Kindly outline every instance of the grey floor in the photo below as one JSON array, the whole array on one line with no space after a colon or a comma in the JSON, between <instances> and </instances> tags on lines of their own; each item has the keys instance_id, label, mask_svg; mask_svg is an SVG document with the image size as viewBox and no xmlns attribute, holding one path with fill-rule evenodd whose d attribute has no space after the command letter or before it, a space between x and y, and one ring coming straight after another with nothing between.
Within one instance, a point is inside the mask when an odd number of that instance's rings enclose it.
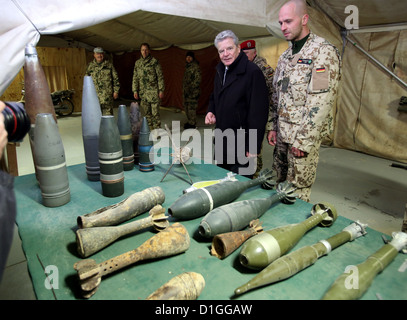
<instances>
[{"instance_id":1,"label":"grey floor","mask_svg":"<svg viewBox=\"0 0 407 320\"><path fill-rule=\"evenodd\" d=\"M342 149L321 147L320 160L317 173L317 178L312 190L311 203L328 202L336 208L339 215L366 223L372 228L388 235L395 231L401 231L407 200L407 170L391 167L392 161ZM16 225L14 235L14 240L0 287L0 300L31 300L36 299L27 267L26 259L21 247L21 242ZM58 119L58 124L64 147L68 166L83 163L85 158L83 149L81 119L80 113L71 116ZM34 169L30 147L26 137L17 149L19 175L32 174ZM167 124L171 130L175 141L176 133L181 133L179 129L185 121L185 114L174 109L161 108L162 125ZM263 151L264 167L271 168L273 148L264 143ZM204 125L204 119L201 115L198 120L198 130L202 135L208 127ZM201 157L205 157L205 161L210 161L210 157L202 152Z\"/></svg>"}]
</instances>

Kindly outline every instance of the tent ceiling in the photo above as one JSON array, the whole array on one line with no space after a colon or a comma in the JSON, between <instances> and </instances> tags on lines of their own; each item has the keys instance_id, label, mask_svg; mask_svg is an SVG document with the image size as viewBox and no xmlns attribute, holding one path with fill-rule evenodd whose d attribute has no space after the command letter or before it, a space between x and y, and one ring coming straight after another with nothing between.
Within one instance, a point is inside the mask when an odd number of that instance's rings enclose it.
<instances>
[{"instance_id":1,"label":"tent ceiling","mask_svg":"<svg viewBox=\"0 0 407 320\"><path fill-rule=\"evenodd\" d=\"M259 20L250 25L239 23L234 24L221 21L215 21L193 17L178 16L173 14L167 14L151 12L144 10L138 10L131 13L100 23L73 31L64 32L52 35L42 35L38 46L63 47L84 47L90 50L96 46L101 46L109 52L117 52L133 51L139 48L141 43L148 42L152 48L158 49L173 45L178 46L212 44L216 34L225 29L231 29L242 39L270 36L270 34ZM350 13L345 13L345 8L350 5L358 7L359 28L363 28L407 23L407 8L405 1L395 0L386 0L384 4L382 0L307 0L311 6L324 12L341 27L345 27L344 22ZM273 25L273 34L278 36L279 28L277 20L279 8L284 1L279 0L268 3L266 16L276 21L266 21L267 26Z\"/></svg>"},{"instance_id":2,"label":"tent ceiling","mask_svg":"<svg viewBox=\"0 0 407 320\"><path fill-rule=\"evenodd\" d=\"M141 43L145 42L149 43L151 47L156 49L166 47L173 45L178 46L197 44L212 44L216 35L223 30L230 29L234 31L240 39L270 36L270 34L265 27L259 27L227 23L149 12L139 10L135 12L98 24L74 31L66 32L51 36L41 36L38 46L56 46L61 44L65 41L66 45L75 46L84 46L90 49L99 45L109 52L116 52L133 51L140 48Z\"/></svg>"}]
</instances>

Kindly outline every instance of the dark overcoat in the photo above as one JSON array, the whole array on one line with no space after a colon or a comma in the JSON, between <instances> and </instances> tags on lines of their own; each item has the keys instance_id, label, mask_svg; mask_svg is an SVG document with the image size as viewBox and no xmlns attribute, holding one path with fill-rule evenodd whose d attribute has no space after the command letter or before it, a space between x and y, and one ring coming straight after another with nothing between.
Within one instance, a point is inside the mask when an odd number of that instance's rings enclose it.
<instances>
[{"instance_id":1,"label":"dark overcoat","mask_svg":"<svg viewBox=\"0 0 407 320\"><path fill-rule=\"evenodd\" d=\"M216 128L224 131L231 128L235 133L239 129L245 130L245 151L250 151L259 155L264 136L266 123L268 118L268 91L262 71L254 63L250 62L245 54L241 51L239 55L233 63L229 66L224 85L223 82L225 68L224 64L220 62L216 67L216 72L214 82L214 89L211 95L209 103L208 112L212 112L216 118ZM256 133L256 142L255 146L249 146L249 129L254 129Z\"/></svg>"}]
</instances>

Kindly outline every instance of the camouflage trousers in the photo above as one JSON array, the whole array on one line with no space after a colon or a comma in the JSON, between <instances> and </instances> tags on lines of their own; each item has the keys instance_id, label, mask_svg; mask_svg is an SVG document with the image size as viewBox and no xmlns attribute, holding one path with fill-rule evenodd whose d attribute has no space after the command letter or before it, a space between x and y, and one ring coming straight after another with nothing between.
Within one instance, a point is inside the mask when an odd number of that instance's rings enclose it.
<instances>
[{"instance_id":1,"label":"camouflage trousers","mask_svg":"<svg viewBox=\"0 0 407 320\"><path fill-rule=\"evenodd\" d=\"M257 157L257 165L255 174L253 175L253 179L257 178L258 176L259 178L259 175L263 167L262 154L262 147L260 153Z\"/></svg>"},{"instance_id":2,"label":"camouflage trousers","mask_svg":"<svg viewBox=\"0 0 407 320\"><path fill-rule=\"evenodd\" d=\"M153 102L149 102L142 100L140 103L140 107L141 115L146 117L150 130L158 129L161 128L160 109L160 100L157 102L151 103Z\"/></svg>"},{"instance_id":3,"label":"camouflage trousers","mask_svg":"<svg viewBox=\"0 0 407 320\"><path fill-rule=\"evenodd\" d=\"M311 188L316 178L316 171L319 159L319 149L321 142L317 143L305 157L294 157L291 150L292 146L291 144L283 143L278 136L276 147L275 145L273 160L273 171L277 174L276 181L277 183L285 181L291 182L297 189L296 192L299 196L299 198L307 202L310 201Z\"/></svg>"},{"instance_id":4,"label":"camouflage trousers","mask_svg":"<svg viewBox=\"0 0 407 320\"><path fill-rule=\"evenodd\" d=\"M196 112L198 104L198 102L197 101L193 101L189 100L191 101L184 101L184 108L188 122L191 125L196 125Z\"/></svg>"},{"instance_id":5,"label":"camouflage trousers","mask_svg":"<svg viewBox=\"0 0 407 320\"><path fill-rule=\"evenodd\" d=\"M113 109L112 104L101 104L101 109L102 115L113 115Z\"/></svg>"}]
</instances>

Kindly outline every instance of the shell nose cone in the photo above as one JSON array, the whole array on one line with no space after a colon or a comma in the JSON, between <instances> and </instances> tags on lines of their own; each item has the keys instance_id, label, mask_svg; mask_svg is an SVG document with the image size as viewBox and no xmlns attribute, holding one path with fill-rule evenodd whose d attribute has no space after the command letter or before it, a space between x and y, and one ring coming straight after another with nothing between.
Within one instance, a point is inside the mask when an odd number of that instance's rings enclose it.
<instances>
[{"instance_id":1,"label":"shell nose cone","mask_svg":"<svg viewBox=\"0 0 407 320\"><path fill-rule=\"evenodd\" d=\"M169 215L178 219L185 220L193 219L205 215L209 210L209 205L207 199L201 195L202 191L198 189L189 193L184 194L169 207L168 211Z\"/></svg>"},{"instance_id":2,"label":"shell nose cone","mask_svg":"<svg viewBox=\"0 0 407 320\"><path fill-rule=\"evenodd\" d=\"M261 244L256 241L252 241L248 240L243 246L239 256L239 260L241 264L245 267L252 269L262 269L269 264L269 258L267 253L265 249L262 244Z\"/></svg>"}]
</instances>

